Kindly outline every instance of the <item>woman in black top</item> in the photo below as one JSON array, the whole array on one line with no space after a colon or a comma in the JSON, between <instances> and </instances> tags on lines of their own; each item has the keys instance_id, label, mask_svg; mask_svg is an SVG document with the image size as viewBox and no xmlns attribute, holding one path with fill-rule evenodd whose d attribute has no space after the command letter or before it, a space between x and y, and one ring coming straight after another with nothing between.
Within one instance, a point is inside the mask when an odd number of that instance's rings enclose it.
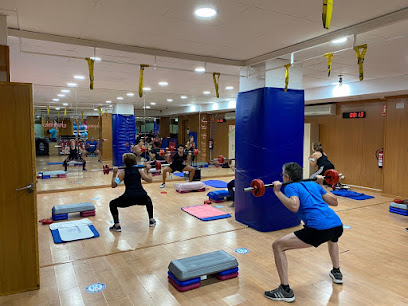
<instances>
[{"instance_id":1,"label":"woman in black top","mask_svg":"<svg viewBox=\"0 0 408 306\"><path fill-rule=\"evenodd\" d=\"M70 148L70 152L68 157L64 160L63 165L65 169L66 172L67 170L68 162L73 161L83 162L82 163L83 167L83 171L86 171L85 165L86 167L86 161L81 157L82 151L81 147L80 146L76 146L75 141L73 138L71 141Z\"/></svg>"},{"instance_id":2,"label":"woman in black top","mask_svg":"<svg viewBox=\"0 0 408 306\"><path fill-rule=\"evenodd\" d=\"M149 226L152 227L157 223L153 217L153 205L151 199L143 188L141 181L142 179L151 184L152 180L152 175L149 173L150 165L146 164L144 169L134 167L136 163L136 156L132 153L125 153L123 156L123 161L126 166L125 170L117 175L118 171L117 167L113 168L113 175L111 184L112 188L116 188L123 180L125 184L125 193L119 197L110 202L110 210L114 221L114 225L108 229L120 232L121 228L119 221L118 207L129 207L135 205L144 205L146 206L149 218Z\"/></svg>"},{"instance_id":3,"label":"woman in black top","mask_svg":"<svg viewBox=\"0 0 408 306\"><path fill-rule=\"evenodd\" d=\"M314 178L318 175L324 175L325 172L330 169L335 169L334 165L328 160L327 156L323 151L323 150L322 146L320 142L315 142L317 143L314 143L312 148L313 150L313 154L309 157L310 165L313 167L318 167L318 170L310 176L310 178ZM325 185L329 185L325 182L324 183Z\"/></svg>"},{"instance_id":4,"label":"woman in black top","mask_svg":"<svg viewBox=\"0 0 408 306\"><path fill-rule=\"evenodd\" d=\"M170 152L167 152L166 157L166 158L169 164L171 162L170 166L166 166L163 170L162 176L163 178L163 182L160 188L164 188L165 186L166 176L167 172L171 173L175 171L183 172L184 171L189 171L189 182L192 182L195 173L195 169L191 166L186 164L185 162L186 160L188 164L189 163L191 162L191 152L187 154L185 153L184 152L184 147L181 143L177 147L177 152L173 155L172 162L170 160Z\"/></svg>"}]
</instances>

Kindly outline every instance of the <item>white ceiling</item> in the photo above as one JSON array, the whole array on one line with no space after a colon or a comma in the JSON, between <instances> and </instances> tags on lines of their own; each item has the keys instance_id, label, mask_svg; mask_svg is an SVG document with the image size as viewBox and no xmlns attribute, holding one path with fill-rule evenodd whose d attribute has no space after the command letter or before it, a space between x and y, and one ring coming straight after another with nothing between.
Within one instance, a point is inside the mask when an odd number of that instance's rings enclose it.
<instances>
[{"instance_id":1,"label":"white ceiling","mask_svg":"<svg viewBox=\"0 0 408 306\"><path fill-rule=\"evenodd\" d=\"M135 46L229 59L246 60L270 52L407 7L408 0L396 0L385 2L381 0L343 0L334 2L332 25L330 31L323 30L321 18L321 1L311 0L296 1L276 0L204 0L218 8L218 17L208 21L199 20L193 16L193 11L200 1L186 0L154 0L146 1L124 0L117 1L95 0L72 0L67 2L46 0L29 1L17 0L1 0L0 13L8 14L8 27L28 31ZM68 82L73 81L73 74L86 75L86 80L78 81L79 87L55 104L59 106L65 101L72 107L78 106L91 108L106 104L106 100L117 102L116 97L124 96L122 103L134 103L136 108L142 108L143 103L157 102L151 109L163 110L185 105L232 99L236 97L239 87L239 67L206 63L208 74L198 74L192 71L204 63L134 53L23 38L9 37L12 81L34 83L34 100L36 105L52 105L52 100ZM359 35L357 43L369 43L364 66L365 80L408 74L408 21L403 21ZM338 80L338 75L342 74L345 83L358 81L358 68L354 51L350 50L335 54L331 76L327 77L326 59L322 57L304 62L303 84L305 89L330 85ZM329 52L352 47L352 37L343 45L324 44L295 54L295 62ZM145 92L145 100L138 97L139 64L156 64L158 69L145 68L144 85L152 88L151 92ZM88 64L83 58L95 55L102 58L102 62L95 63L95 90L89 91ZM220 72L220 99L216 99L211 72ZM169 87L159 87L158 81L168 81ZM128 91L136 94L131 98L125 95ZM181 100L180 95L188 95L188 100ZM225 86L233 86L234 90L226 91ZM202 93L206 90L212 93L208 96ZM174 99L172 103L167 102L168 97Z\"/></svg>"}]
</instances>

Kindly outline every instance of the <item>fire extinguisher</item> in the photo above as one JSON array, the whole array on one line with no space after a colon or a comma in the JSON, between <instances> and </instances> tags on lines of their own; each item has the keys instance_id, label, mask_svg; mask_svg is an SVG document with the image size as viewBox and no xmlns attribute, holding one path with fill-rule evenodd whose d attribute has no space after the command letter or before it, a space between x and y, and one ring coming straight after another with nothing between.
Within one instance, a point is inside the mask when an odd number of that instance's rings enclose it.
<instances>
[{"instance_id":1,"label":"fire extinguisher","mask_svg":"<svg viewBox=\"0 0 408 306\"><path fill-rule=\"evenodd\" d=\"M384 153L383 148L382 148L376 151L376 157L378 161L378 167L381 168L383 167L383 159L384 155L383 157Z\"/></svg>"},{"instance_id":2,"label":"fire extinguisher","mask_svg":"<svg viewBox=\"0 0 408 306\"><path fill-rule=\"evenodd\" d=\"M209 149L212 150L213 149L214 141L211 137L209 140Z\"/></svg>"}]
</instances>

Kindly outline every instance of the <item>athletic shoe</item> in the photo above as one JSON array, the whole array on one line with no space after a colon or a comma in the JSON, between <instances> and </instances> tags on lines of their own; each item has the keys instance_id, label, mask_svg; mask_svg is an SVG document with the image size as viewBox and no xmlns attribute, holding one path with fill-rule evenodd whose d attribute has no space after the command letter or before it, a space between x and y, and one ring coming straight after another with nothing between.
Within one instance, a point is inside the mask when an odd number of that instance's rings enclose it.
<instances>
[{"instance_id":1,"label":"athletic shoe","mask_svg":"<svg viewBox=\"0 0 408 306\"><path fill-rule=\"evenodd\" d=\"M156 221L154 218L153 220L149 220L149 227L152 227L156 225Z\"/></svg>"},{"instance_id":2,"label":"athletic shoe","mask_svg":"<svg viewBox=\"0 0 408 306\"><path fill-rule=\"evenodd\" d=\"M99 163L102 163L102 160L98 160Z\"/></svg>"},{"instance_id":3,"label":"athletic shoe","mask_svg":"<svg viewBox=\"0 0 408 306\"><path fill-rule=\"evenodd\" d=\"M119 232L121 232L121 226L115 227L115 225L114 225L110 227L109 230Z\"/></svg>"},{"instance_id":4,"label":"athletic shoe","mask_svg":"<svg viewBox=\"0 0 408 306\"><path fill-rule=\"evenodd\" d=\"M165 183L161 184L160 188L165 188L165 184L163 184Z\"/></svg>"},{"instance_id":5,"label":"athletic shoe","mask_svg":"<svg viewBox=\"0 0 408 306\"><path fill-rule=\"evenodd\" d=\"M231 208L234 208L235 207L235 203L234 202L228 206Z\"/></svg>"},{"instance_id":6,"label":"athletic shoe","mask_svg":"<svg viewBox=\"0 0 408 306\"><path fill-rule=\"evenodd\" d=\"M343 282L343 277L341 272L340 271L338 272L334 272L336 271L331 270L329 274L332 279L334 283L338 284L342 284Z\"/></svg>"},{"instance_id":7,"label":"athletic shoe","mask_svg":"<svg viewBox=\"0 0 408 306\"><path fill-rule=\"evenodd\" d=\"M266 291L264 294L266 298L276 301L280 301L291 302L295 301L295 297L292 289L288 292L285 291L281 285L279 287L275 289L270 291Z\"/></svg>"},{"instance_id":8,"label":"athletic shoe","mask_svg":"<svg viewBox=\"0 0 408 306\"><path fill-rule=\"evenodd\" d=\"M83 169L83 171L87 171L87 169Z\"/></svg>"}]
</instances>

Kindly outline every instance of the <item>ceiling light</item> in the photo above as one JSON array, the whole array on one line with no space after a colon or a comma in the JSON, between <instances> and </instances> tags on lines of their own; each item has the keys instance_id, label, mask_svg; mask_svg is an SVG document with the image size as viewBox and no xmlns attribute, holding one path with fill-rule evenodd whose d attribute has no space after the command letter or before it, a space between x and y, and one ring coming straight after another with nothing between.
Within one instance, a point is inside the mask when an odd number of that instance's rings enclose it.
<instances>
[{"instance_id":1,"label":"ceiling light","mask_svg":"<svg viewBox=\"0 0 408 306\"><path fill-rule=\"evenodd\" d=\"M70 104L66 103L63 103L63 106L68 106Z\"/></svg>"},{"instance_id":2,"label":"ceiling light","mask_svg":"<svg viewBox=\"0 0 408 306\"><path fill-rule=\"evenodd\" d=\"M127 96L132 97L134 96L134 93L127 93Z\"/></svg>"},{"instance_id":3,"label":"ceiling light","mask_svg":"<svg viewBox=\"0 0 408 306\"><path fill-rule=\"evenodd\" d=\"M152 105L156 105L158 103L154 102L149 103Z\"/></svg>"},{"instance_id":4,"label":"ceiling light","mask_svg":"<svg viewBox=\"0 0 408 306\"><path fill-rule=\"evenodd\" d=\"M206 71L205 67L198 67L194 69L196 70L194 71L199 72L205 72Z\"/></svg>"},{"instance_id":5,"label":"ceiling light","mask_svg":"<svg viewBox=\"0 0 408 306\"><path fill-rule=\"evenodd\" d=\"M69 82L71 83L67 83L67 86L70 87L77 87L77 83Z\"/></svg>"},{"instance_id":6,"label":"ceiling light","mask_svg":"<svg viewBox=\"0 0 408 306\"><path fill-rule=\"evenodd\" d=\"M55 110L58 110L56 111L60 110L60 107L56 107Z\"/></svg>"},{"instance_id":7,"label":"ceiling light","mask_svg":"<svg viewBox=\"0 0 408 306\"><path fill-rule=\"evenodd\" d=\"M111 100L107 100L106 103L112 103L112 101Z\"/></svg>"},{"instance_id":8,"label":"ceiling light","mask_svg":"<svg viewBox=\"0 0 408 306\"><path fill-rule=\"evenodd\" d=\"M95 108L94 111L98 111L99 110Z\"/></svg>"},{"instance_id":9,"label":"ceiling light","mask_svg":"<svg viewBox=\"0 0 408 306\"><path fill-rule=\"evenodd\" d=\"M66 89L62 89L61 92L64 93L70 93L70 90Z\"/></svg>"},{"instance_id":10,"label":"ceiling light","mask_svg":"<svg viewBox=\"0 0 408 306\"><path fill-rule=\"evenodd\" d=\"M150 106L145 106L142 108L150 109Z\"/></svg>"},{"instance_id":11,"label":"ceiling light","mask_svg":"<svg viewBox=\"0 0 408 306\"><path fill-rule=\"evenodd\" d=\"M181 99L187 99L187 96L181 96Z\"/></svg>"},{"instance_id":12,"label":"ceiling light","mask_svg":"<svg viewBox=\"0 0 408 306\"><path fill-rule=\"evenodd\" d=\"M99 61L101 61L101 58L97 57L90 57L90 59L91 59L98 62Z\"/></svg>"},{"instance_id":13,"label":"ceiling light","mask_svg":"<svg viewBox=\"0 0 408 306\"><path fill-rule=\"evenodd\" d=\"M347 37L344 37L334 40L331 41L332 43L337 44L343 43L347 41L348 39Z\"/></svg>"},{"instance_id":14,"label":"ceiling light","mask_svg":"<svg viewBox=\"0 0 408 306\"><path fill-rule=\"evenodd\" d=\"M204 91L203 94L208 95L210 94L210 91Z\"/></svg>"},{"instance_id":15,"label":"ceiling light","mask_svg":"<svg viewBox=\"0 0 408 306\"><path fill-rule=\"evenodd\" d=\"M65 95L63 94L59 94L56 96L61 97L65 97Z\"/></svg>"},{"instance_id":16,"label":"ceiling light","mask_svg":"<svg viewBox=\"0 0 408 306\"><path fill-rule=\"evenodd\" d=\"M144 86L143 91L151 91L151 88L149 87L145 87Z\"/></svg>"},{"instance_id":17,"label":"ceiling light","mask_svg":"<svg viewBox=\"0 0 408 306\"><path fill-rule=\"evenodd\" d=\"M231 90L235 88L232 86L228 86L224 88L227 90Z\"/></svg>"},{"instance_id":18,"label":"ceiling light","mask_svg":"<svg viewBox=\"0 0 408 306\"><path fill-rule=\"evenodd\" d=\"M81 75L74 75L74 77L73 75L74 79L80 80L84 80L85 78L85 76Z\"/></svg>"},{"instance_id":19,"label":"ceiling light","mask_svg":"<svg viewBox=\"0 0 408 306\"><path fill-rule=\"evenodd\" d=\"M163 81L158 83L160 84L158 85L163 86L168 86L168 82Z\"/></svg>"},{"instance_id":20,"label":"ceiling light","mask_svg":"<svg viewBox=\"0 0 408 306\"><path fill-rule=\"evenodd\" d=\"M173 99L167 99L168 102L173 102Z\"/></svg>"},{"instance_id":21,"label":"ceiling light","mask_svg":"<svg viewBox=\"0 0 408 306\"><path fill-rule=\"evenodd\" d=\"M53 101L55 102L59 102L60 99L58 99L54 98Z\"/></svg>"},{"instance_id":22,"label":"ceiling light","mask_svg":"<svg viewBox=\"0 0 408 306\"><path fill-rule=\"evenodd\" d=\"M194 14L199 17L204 18L209 18L214 17L217 13L217 11L215 9L211 8L200 8L196 10L195 10Z\"/></svg>"},{"instance_id":23,"label":"ceiling light","mask_svg":"<svg viewBox=\"0 0 408 306\"><path fill-rule=\"evenodd\" d=\"M117 100L123 100L123 97L117 97Z\"/></svg>"}]
</instances>

